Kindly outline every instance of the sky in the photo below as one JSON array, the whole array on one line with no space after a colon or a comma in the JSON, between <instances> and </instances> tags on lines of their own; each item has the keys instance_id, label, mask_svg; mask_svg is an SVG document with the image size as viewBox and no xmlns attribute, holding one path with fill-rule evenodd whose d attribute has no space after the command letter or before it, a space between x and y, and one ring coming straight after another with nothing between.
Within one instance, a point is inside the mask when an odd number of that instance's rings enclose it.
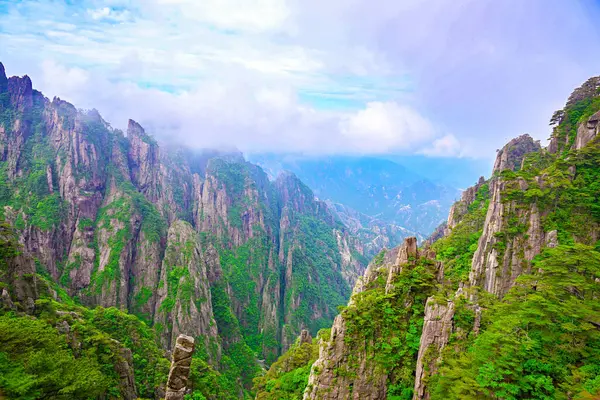
<instances>
[{"instance_id":1,"label":"sky","mask_svg":"<svg viewBox=\"0 0 600 400\"><path fill-rule=\"evenodd\" d=\"M507 140L526 132L545 143L550 134L548 122L553 112L563 106L570 92L591 76L600 75L599 3L581 0L137 0L0 0L0 57L9 75L29 75L37 88L50 98L57 96L84 109L96 108L113 127L125 129L129 117L137 121L160 140L174 140L193 147L235 146L246 153L300 153L312 155L365 154L371 155L408 154L434 158L491 159Z\"/></svg>"}]
</instances>

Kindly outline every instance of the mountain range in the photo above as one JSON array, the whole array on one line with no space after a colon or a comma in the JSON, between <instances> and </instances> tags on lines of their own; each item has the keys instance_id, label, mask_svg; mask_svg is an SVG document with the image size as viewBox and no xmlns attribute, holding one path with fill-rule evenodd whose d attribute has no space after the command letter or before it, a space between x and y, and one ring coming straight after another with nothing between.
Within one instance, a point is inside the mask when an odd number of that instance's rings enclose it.
<instances>
[{"instance_id":1,"label":"mountain range","mask_svg":"<svg viewBox=\"0 0 600 400\"><path fill-rule=\"evenodd\" d=\"M482 178L460 194L439 226L442 204L457 195L456 189L424 179L392 161L345 157L334 160L303 160L284 168L280 161L251 163L237 152L200 151L161 145L132 119L126 133L112 127L94 110L80 110L59 98L49 99L34 89L29 77L7 77L0 63L0 398L179 399L335 400L466 399L596 399L600 394L600 77L591 78L571 94L564 107L551 117L552 137L546 149L528 135L516 137L499 150L489 179ZM434 232L424 241L411 230L424 225Z\"/></svg>"},{"instance_id":2,"label":"mountain range","mask_svg":"<svg viewBox=\"0 0 600 400\"><path fill-rule=\"evenodd\" d=\"M419 248L414 237L393 249L383 251L372 260L362 278L358 280L348 305L341 309L330 329L322 330L313 340L299 340L261 377L256 380L257 399L371 399L594 399L600 396L600 102L600 77L593 77L573 92L562 110L556 111L551 120L553 131L550 143L545 149L528 135L522 135L512 140L499 151L490 177L465 190L450 210L447 221Z\"/></svg>"},{"instance_id":3,"label":"mountain range","mask_svg":"<svg viewBox=\"0 0 600 400\"><path fill-rule=\"evenodd\" d=\"M262 167L270 176L276 176L282 171L291 171L310 187L320 199L343 205L340 209L353 210L370 218L374 221L380 221L380 226L391 225L393 230L399 227L416 235L428 236L444 220L451 205L460 194L460 190L442 183L436 183L393 161L384 158L340 156L326 157L308 157L272 155L252 155L251 159Z\"/></svg>"}]
</instances>

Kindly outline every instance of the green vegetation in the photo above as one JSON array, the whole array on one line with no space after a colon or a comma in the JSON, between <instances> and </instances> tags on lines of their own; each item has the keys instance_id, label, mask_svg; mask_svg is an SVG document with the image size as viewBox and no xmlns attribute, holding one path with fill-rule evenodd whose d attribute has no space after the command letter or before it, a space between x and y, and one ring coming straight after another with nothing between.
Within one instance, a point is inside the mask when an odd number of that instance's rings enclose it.
<instances>
[{"instance_id":1,"label":"green vegetation","mask_svg":"<svg viewBox=\"0 0 600 400\"><path fill-rule=\"evenodd\" d=\"M107 371L103 371L101 362L106 360L99 360L96 353L100 348L88 349L81 357L75 357L73 350L68 346L64 338L54 327L37 319L7 314L0 316L0 387L3 393L12 399L65 398L92 398L97 397L111 390L113 395L118 395L110 385L117 383Z\"/></svg>"},{"instance_id":2,"label":"green vegetation","mask_svg":"<svg viewBox=\"0 0 600 400\"><path fill-rule=\"evenodd\" d=\"M275 362L265 374L254 379L254 387L253 389L256 393L256 400L301 400L305 389L307 385L311 367L318 357L319 353L319 348L318 344L319 338L329 338L330 333L330 329L325 329L318 332L318 337L313 339L312 343L306 343L300 344L299 339Z\"/></svg>"},{"instance_id":3,"label":"green vegetation","mask_svg":"<svg viewBox=\"0 0 600 400\"><path fill-rule=\"evenodd\" d=\"M11 399L120 398L123 390L128 390L121 385L126 349L131 349L135 383L140 397L153 397L155 392L165 381L169 363L158 346L153 331L135 317L113 308L106 309L99 307L93 310L78 306L59 287L42 276L35 276L27 271L28 265L25 257L17 258L20 252L16 236L10 227L2 221L0 239L0 286L8 289L14 299L26 297L32 301L38 297L32 315L15 312L17 308L5 303L0 312L0 392ZM55 301L55 292L62 302Z\"/></svg>"},{"instance_id":4,"label":"green vegetation","mask_svg":"<svg viewBox=\"0 0 600 400\"><path fill-rule=\"evenodd\" d=\"M233 389L226 392L234 395L235 389L240 383L244 389L244 398L251 398L250 391L253 377L259 372L259 367L256 361L256 355L246 343L242 336L239 322L235 315L233 314L229 297L222 282L211 287L211 294L213 311L219 332L222 338L230 338L223 342L222 369L226 386Z\"/></svg>"},{"instance_id":5,"label":"green vegetation","mask_svg":"<svg viewBox=\"0 0 600 400\"><path fill-rule=\"evenodd\" d=\"M486 215L489 204L489 184L487 183L480 187L473 202L467 208L466 213L452 230L450 234L437 241L432 245L432 249L436 252L438 260L443 261L445 277L451 284L451 289L455 291L460 282L465 282L468 278L469 272L471 268L471 262L474 254L477 249L478 242L483 230Z\"/></svg>"},{"instance_id":6,"label":"green vegetation","mask_svg":"<svg viewBox=\"0 0 600 400\"><path fill-rule=\"evenodd\" d=\"M484 320L488 323L483 333L465 345L464 351L460 352L450 349L444 353L444 363L437 376L433 378L433 399L475 399L496 397L506 399L591 399L600 393L600 287L596 280L600 278L600 253L588 246L577 244L547 250L537 258L534 266L540 273L522 276L503 300L487 311Z\"/></svg>"},{"instance_id":7,"label":"green vegetation","mask_svg":"<svg viewBox=\"0 0 600 400\"><path fill-rule=\"evenodd\" d=\"M342 262L332 227L321 219L309 214L304 215L296 215L298 228L295 233L292 255L294 266L292 273L292 281L288 285L285 301L288 309L295 309L292 315L291 322L294 326L307 326L313 335L321 329L330 327L331 322L337 313L338 307L345 305L351 293L351 288L341 273ZM312 310L320 309L323 315L319 318L314 318ZM292 305L296 298L302 298L302 301L297 308Z\"/></svg>"},{"instance_id":8,"label":"green vegetation","mask_svg":"<svg viewBox=\"0 0 600 400\"><path fill-rule=\"evenodd\" d=\"M164 357L155 340L152 331L136 318L113 308L91 310L76 306L69 306L47 299L41 299L36 302L36 316L26 316L8 312L0 315L0 367L0 390L13 399L60 398L96 398L101 396L120 397L120 382L117 368L122 356L120 348L125 347L133 349L133 364L137 389L141 397L154 397L154 391L166 381L168 362ZM56 329L67 325L69 329Z\"/></svg>"}]
</instances>

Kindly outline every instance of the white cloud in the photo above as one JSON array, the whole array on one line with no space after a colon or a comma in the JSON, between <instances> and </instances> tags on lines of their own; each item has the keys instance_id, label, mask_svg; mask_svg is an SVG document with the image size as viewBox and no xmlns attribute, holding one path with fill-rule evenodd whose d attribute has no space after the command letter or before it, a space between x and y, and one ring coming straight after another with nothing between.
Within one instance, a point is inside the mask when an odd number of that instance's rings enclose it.
<instances>
[{"instance_id":1,"label":"white cloud","mask_svg":"<svg viewBox=\"0 0 600 400\"><path fill-rule=\"evenodd\" d=\"M366 152L388 152L400 150L412 150L416 144L424 142L433 136L433 129L428 121L411 108L399 105L393 102L373 102L367 104L366 108L348 117L341 124L341 128L344 138Z\"/></svg>"},{"instance_id":2,"label":"white cloud","mask_svg":"<svg viewBox=\"0 0 600 400\"><path fill-rule=\"evenodd\" d=\"M163 0L150 0L170 11L174 7L185 18L210 24L220 29L238 31L261 32L282 29L290 15L285 0Z\"/></svg>"},{"instance_id":3,"label":"white cloud","mask_svg":"<svg viewBox=\"0 0 600 400\"><path fill-rule=\"evenodd\" d=\"M451 134L448 134L444 136L436 139L431 143L431 145L420 150L419 153L429 156L436 157L455 157L461 155L461 144L455 136Z\"/></svg>"},{"instance_id":4,"label":"white cloud","mask_svg":"<svg viewBox=\"0 0 600 400\"><path fill-rule=\"evenodd\" d=\"M103 7L96 9L88 9L87 11L90 17L94 20L110 20L118 22L123 22L129 20L131 17L129 10L116 10L109 7Z\"/></svg>"},{"instance_id":5,"label":"white cloud","mask_svg":"<svg viewBox=\"0 0 600 400\"><path fill-rule=\"evenodd\" d=\"M97 108L114 127L124 129L128 118L135 119L160 140L184 143L192 147L220 147L234 145L246 152L302 152L308 154L354 153L386 153L396 151L412 151L435 138L435 133L429 122L412 109L392 102L382 103L370 103L363 109L353 112L327 112L300 104L290 87L276 83L269 85L253 79L222 82L203 82L192 90L176 93L170 93L151 88L143 88L131 83L112 81L79 68L68 68L55 62L44 62L40 76L33 76L34 84L50 97L56 94L80 108Z\"/></svg>"},{"instance_id":6,"label":"white cloud","mask_svg":"<svg viewBox=\"0 0 600 400\"><path fill-rule=\"evenodd\" d=\"M478 148L477 157L489 154L521 130L547 136L547 117L560 106L572 88L596 71L600 51L593 10L558 0L507 1L467 0L425 2L417 0L87 0L73 2L39 0L6 4L0 20L0 58L11 73L31 74L35 83L49 96L58 95L86 108L96 107L118 127L131 116L161 135L179 137L196 145L228 141L251 150L281 149L314 152L352 152L415 151L435 155L474 155L468 149ZM34 71L46 60L53 60L36 77Z\"/></svg>"}]
</instances>

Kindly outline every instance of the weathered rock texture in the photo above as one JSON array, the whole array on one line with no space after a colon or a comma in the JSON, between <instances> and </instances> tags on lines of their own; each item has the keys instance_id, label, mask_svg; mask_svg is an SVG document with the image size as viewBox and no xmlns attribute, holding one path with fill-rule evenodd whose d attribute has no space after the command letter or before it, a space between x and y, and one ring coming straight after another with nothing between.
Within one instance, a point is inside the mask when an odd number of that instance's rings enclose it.
<instances>
[{"instance_id":1,"label":"weathered rock texture","mask_svg":"<svg viewBox=\"0 0 600 400\"><path fill-rule=\"evenodd\" d=\"M577 130L577 133L573 147L576 150L580 150L591 141L598 136L600 129L599 123L600 121L600 110L587 119L587 120L580 124Z\"/></svg>"},{"instance_id":2,"label":"weathered rock texture","mask_svg":"<svg viewBox=\"0 0 600 400\"><path fill-rule=\"evenodd\" d=\"M444 304L437 304L431 296L427 302L417 361L415 377L415 385L413 399L429 399L430 397L427 391L427 381L437 370L437 365L441 359L441 351L448 343L450 335L452 332L454 312L454 304L451 300Z\"/></svg>"},{"instance_id":3,"label":"weathered rock texture","mask_svg":"<svg viewBox=\"0 0 600 400\"><path fill-rule=\"evenodd\" d=\"M208 267L202 256L202 251L197 234L189 223L182 221L175 221L169 229L166 249L160 279L161 285L158 290L155 314L155 323L161 327L162 331L161 339L164 347L171 347L182 333L198 338L203 337L205 349L214 349L213 359L218 359L220 354L217 337L218 333L211 305L211 295L208 277Z\"/></svg>"},{"instance_id":4,"label":"weathered rock texture","mask_svg":"<svg viewBox=\"0 0 600 400\"><path fill-rule=\"evenodd\" d=\"M49 275L88 306L114 306L135 314L160 330L162 343L167 348L182 331L203 339L215 364L219 364L219 338L225 346L253 337L252 349L270 362L293 342L303 328L313 333L332 322L338 305L350 296L352 286L365 267L359 259L364 250L360 242L298 178L288 173L272 183L260 168L244 161L239 153L224 153L160 147L136 121L128 121L127 135L105 122L96 110L82 111L57 97L51 101L33 89L29 77L6 77L0 64L0 202L5 217L18 230L19 242ZM238 330L219 329L225 322L214 318L212 290L224 295L218 300L230 309ZM325 290L332 291L327 301L318 294Z\"/></svg>"},{"instance_id":5,"label":"weathered rock texture","mask_svg":"<svg viewBox=\"0 0 600 400\"><path fill-rule=\"evenodd\" d=\"M469 206L475 201L477 193L482 186L486 184L486 181L484 177L480 177L478 183L473 186L468 188L462 192L460 200L453 204L450 209L446 225L444 232L444 235L448 235L451 231L468 211Z\"/></svg>"},{"instance_id":6,"label":"weathered rock texture","mask_svg":"<svg viewBox=\"0 0 600 400\"><path fill-rule=\"evenodd\" d=\"M508 169L513 171L519 169L525 155L532 152L542 150L539 141L534 141L529 135L525 134L513 139L500 150L497 155L493 169L493 173L498 173Z\"/></svg>"},{"instance_id":7,"label":"weathered rock texture","mask_svg":"<svg viewBox=\"0 0 600 400\"><path fill-rule=\"evenodd\" d=\"M310 334L308 330L302 330L299 339L300 344L308 343L308 344L312 343L312 337Z\"/></svg>"},{"instance_id":8,"label":"weathered rock texture","mask_svg":"<svg viewBox=\"0 0 600 400\"><path fill-rule=\"evenodd\" d=\"M489 292L502 297L512 286L519 275L524 272L529 270L531 261L539 252L545 242L545 234L541 228L541 217L536 207L526 208L519 207L517 203L503 201L502 196L508 185L514 185L514 183L507 184L500 176L494 176L490 182L490 202L486 216L483 232L479 240L478 247L474 255L469 280L471 286L478 286ZM493 171L494 175L506 169L514 170L521 167L524 156L534 151L540 151L539 144L526 134L511 141L498 153ZM513 228L519 227L525 234L503 235L502 232L507 231L509 226ZM520 180L516 189L522 190L526 189L527 185L526 181Z\"/></svg>"},{"instance_id":9,"label":"weathered rock texture","mask_svg":"<svg viewBox=\"0 0 600 400\"><path fill-rule=\"evenodd\" d=\"M357 399L382 400L387 398L387 371L382 370L373 359L373 354L368 350L369 344L364 343L358 347L349 345L347 341L348 326L343 314L339 314L334 321L329 340L322 340L320 344L320 352L319 357L312 367L304 397L305 400L350 399ZM412 268L420 256L432 256L433 254L426 254L420 255L417 249L416 238L406 238L402 245L386 253L380 263L371 263L362 278L358 280L348 307L353 306L356 296L368 288L382 273L385 283L385 292L388 293L394 289L393 283L396 276L405 268ZM370 346L378 339L372 336Z\"/></svg>"},{"instance_id":10,"label":"weathered rock texture","mask_svg":"<svg viewBox=\"0 0 600 400\"><path fill-rule=\"evenodd\" d=\"M125 400L134 400L138 398L135 382L133 364L133 356L131 350L124 347L120 347L118 353L118 358L115 364L115 368L120 380L120 384L121 394Z\"/></svg>"},{"instance_id":11,"label":"weathered rock texture","mask_svg":"<svg viewBox=\"0 0 600 400\"><path fill-rule=\"evenodd\" d=\"M194 338L186 335L179 335L176 340L176 343L173 351L171 368L170 370L166 387L166 393L165 400L183 400L184 396L186 393L186 387L189 376L191 364L195 346Z\"/></svg>"}]
</instances>

